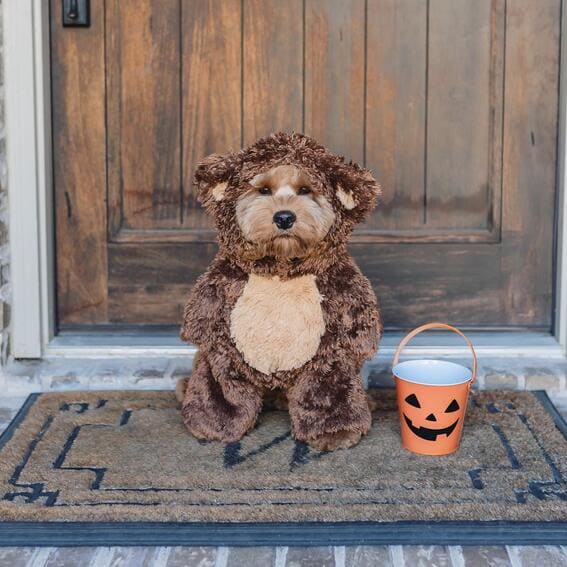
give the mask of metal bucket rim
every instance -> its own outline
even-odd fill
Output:
[[[407,382],[420,385],[437,387],[442,386],[455,386],[465,384],[472,380],[472,371],[467,367],[454,362],[442,360],[428,359],[416,359],[409,360],[399,363],[393,367],[393,372],[396,377]],[[407,373],[409,367],[416,366],[429,367],[432,374],[434,376],[435,370],[439,371],[443,366],[446,372],[452,371],[462,373],[461,377],[457,379],[453,379],[447,378],[447,381],[439,380],[435,380],[430,377],[413,377]]]

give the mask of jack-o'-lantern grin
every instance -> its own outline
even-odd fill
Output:
[[[453,433],[459,421],[459,417],[450,425],[435,429],[424,426],[416,426],[414,422],[424,420],[430,422],[444,421],[443,415],[454,413],[460,410],[460,406],[455,398],[450,401],[445,401],[441,408],[423,408],[418,397],[414,394],[409,394],[404,401],[411,407],[406,410],[412,415],[413,410],[410,408],[415,408],[420,410],[421,415],[415,415],[412,420],[404,411],[403,415],[406,424],[413,433],[420,438],[429,441],[436,441],[439,435],[445,435],[448,437]],[[427,417],[423,417],[423,413],[427,413]]]
[[[404,416],[406,423],[413,433],[424,440],[433,441],[437,441],[437,436],[445,434],[448,438],[454,430],[458,422],[458,419],[453,423],[449,426],[441,429],[432,429],[421,426],[422,427],[415,427],[410,419],[404,414]]]

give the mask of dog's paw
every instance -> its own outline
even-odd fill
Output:
[[[327,433],[308,441],[308,444],[313,448],[320,451],[330,451],[338,449],[343,449],[351,447],[355,445],[360,441],[362,434],[358,432],[344,430],[333,433]]]

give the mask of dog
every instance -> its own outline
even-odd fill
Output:
[[[266,397],[271,397],[278,408],[288,405],[292,435],[316,449],[326,451],[354,446],[371,427],[371,412],[360,374],[362,364],[376,352],[382,330],[378,303],[371,286],[347,252],[346,243],[355,225],[363,220],[374,207],[381,189],[369,171],[336,155],[312,139],[299,133],[276,133],[240,151],[206,157],[196,168],[195,181],[200,201],[215,220],[218,232],[219,251],[206,272],[199,278],[188,299],[181,331],[182,339],[199,346],[190,379],[179,382],[177,392],[186,426],[196,438],[229,442],[240,440],[255,424]]]

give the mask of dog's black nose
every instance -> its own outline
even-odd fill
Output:
[[[279,211],[275,213],[273,217],[273,221],[278,228],[285,230],[291,228],[296,220],[296,215],[292,211],[288,211],[284,210],[285,211]]]

